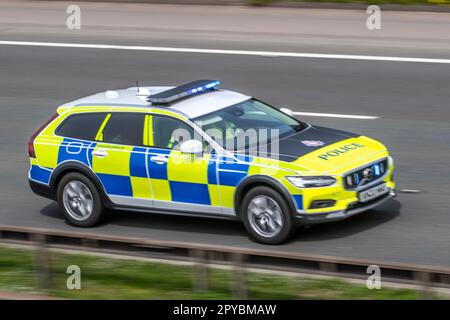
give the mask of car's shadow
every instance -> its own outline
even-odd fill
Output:
[[[240,236],[247,234],[241,222],[230,220],[205,218],[201,217],[193,217],[170,214],[151,213],[147,213],[119,210],[109,210],[107,217],[101,226],[108,225],[112,225],[133,228],[138,228],[163,231],[175,231],[209,234],[216,234],[232,236]],[[60,220],[65,219],[57,204],[54,202],[45,207],[40,211],[44,216]],[[129,235],[133,236],[132,229]]]
[[[233,237],[246,237],[247,235],[242,223],[235,221],[215,219],[148,213],[150,214],[126,211],[108,211],[109,215],[103,225],[110,225],[170,232],[170,231],[195,233],[199,234],[222,235]],[[299,228],[292,239],[288,243],[307,241],[318,241],[342,238],[372,229],[393,219],[400,215],[401,203],[395,200],[390,200],[377,208],[338,222],[319,224],[315,225],[310,228]],[[41,209],[41,214],[51,218],[62,220],[63,216],[55,202]],[[133,230],[129,230],[130,236],[134,236]],[[197,239],[201,242],[201,236]]]

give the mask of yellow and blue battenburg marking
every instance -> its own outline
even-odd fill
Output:
[[[37,182],[48,185],[50,181],[51,175],[53,171],[51,168],[40,167],[40,166],[32,164],[29,173],[29,178]]]
[[[252,160],[252,156],[242,155],[237,155],[235,159],[231,157],[220,157],[218,163],[217,169],[218,173],[218,184],[216,180],[216,184],[227,186],[231,186],[236,187],[242,179],[248,175],[249,165]]]
[[[184,155],[179,151],[149,147],[123,147],[68,138],[64,138],[58,149],[56,166],[68,161],[73,161],[81,163],[92,169],[99,179],[107,195],[163,201],[205,205],[230,208],[234,208],[234,192],[241,181],[249,175],[249,170],[254,157],[246,155],[237,155],[233,157],[206,155],[202,158],[194,158],[190,155]],[[32,164],[29,178],[48,185],[54,168],[45,168]],[[104,158],[93,157],[92,152],[98,148],[105,148],[108,153],[108,157]],[[292,195],[298,209],[303,209],[302,195]],[[168,158],[162,162],[153,162],[152,157]],[[126,167],[119,164],[128,163]]]
[[[73,161],[82,163],[91,168],[92,158],[92,151],[96,144],[95,142],[88,142],[80,140],[68,138],[64,138],[59,145],[56,160],[52,167],[38,166],[36,159],[32,159],[31,168],[29,174],[30,179],[37,182],[48,185],[50,181],[54,168],[67,161]],[[53,162],[49,158],[49,162]],[[49,145],[51,145],[50,141]]]
[[[88,142],[81,140],[74,139],[68,138],[64,138],[59,148],[58,153],[57,163],[58,165],[66,161],[77,161],[82,163],[90,167],[92,163],[92,150],[95,148],[96,144],[95,142]]]
[[[295,195],[291,195],[293,199],[297,209],[299,210],[303,210],[303,196],[299,194],[297,195],[293,194]]]

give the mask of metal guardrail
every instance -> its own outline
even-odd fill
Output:
[[[327,275],[348,278],[365,279],[369,276],[366,272],[368,266],[375,265],[380,266],[383,282],[388,282],[418,285],[423,289],[424,297],[429,296],[430,288],[450,288],[450,268],[393,263],[319,255],[247,248],[190,243],[131,237],[116,236],[83,232],[77,232],[3,225],[0,225],[0,241],[7,242],[37,245],[38,269],[44,275],[47,269],[45,261],[45,248],[61,248],[113,253],[122,255],[146,257],[194,262],[194,290],[207,290],[208,286],[207,279],[208,264],[219,264],[232,266],[235,282],[233,289],[236,297],[246,298],[245,275],[244,268],[253,268],[311,274],[316,275]],[[46,286],[45,277],[42,277],[41,288]]]

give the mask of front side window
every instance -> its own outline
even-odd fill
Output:
[[[110,118],[107,123],[102,132],[103,142],[110,143],[128,145],[135,145],[139,146],[143,144],[143,138],[144,122],[145,114],[133,113],[112,113]]]
[[[194,129],[184,122],[180,120],[171,117],[154,115],[153,118],[153,139],[155,148],[169,149],[173,149],[178,150],[182,142],[185,141],[196,138],[194,135]]]
[[[57,129],[55,132],[58,135],[65,137],[78,139],[83,140],[94,140],[97,133],[100,127],[106,116],[106,113],[88,113],[84,114],[77,114],[69,116]]]

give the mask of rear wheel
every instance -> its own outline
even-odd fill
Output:
[[[260,186],[249,191],[244,198],[241,207],[241,217],[248,232],[256,241],[267,244],[279,244],[287,240],[290,236],[294,228],[293,221],[287,204],[283,197],[276,191],[268,187]]]
[[[73,225],[83,227],[89,227],[94,226],[100,222],[103,217],[105,209],[104,209],[99,192],[91,180],[82,174],[76,172],[72,172],[64,176],[61,180],[58,186],[57,197],[58,203],[65,216],[66,220]]]

